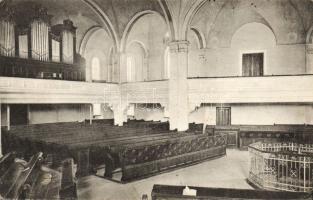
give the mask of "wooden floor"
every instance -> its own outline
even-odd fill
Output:
[[[245,180],[248,176],[249,166],[249,156],[247,151],[240,151],[236,149],[227,149],[227,156],[215,160],[207,161],[203,163],[166,173],[160,174],[156,176],[125,184],[117,183],[95,176],[90,176],[79,179],[78,188],[78,195],[79,199],[126,200],[140,200],[143,194],[147,194],[151,200],[151,192],[154,184],[182,185],[186,185],[208,187],[243,188],[241,189],[252,189],[250,185],[247,184]]]

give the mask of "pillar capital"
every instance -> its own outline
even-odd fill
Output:
[[[313,43],[311,44],[306,44],[306,53],[309,54],[313,54]]]
[[[169,43],[170,52],[175,53],[183,52],[187,53],[188,51],[189,42],[186,40],[181,40],[177,41],[173,41]]]

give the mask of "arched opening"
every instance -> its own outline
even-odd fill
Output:
[[[85,57],[87,65],[86,74],[87,80],[108,81],[109,65],[108,61],[110,57],[110,50],[113,45],[113,41],[107,32],[103,29],[99,29],[95,31],[94,31],[87,42],[86,43],[85,51],[83,56]],[[94,67],[94,65],[98,66],[100,67]],[[93,58],[97,58],[97,62],[95,59]]]
[[[159,13],[152,12],[140,16],[140,18],[133,20],[133,24],[128,27],[129,30],[125,30],[124,37],[126,40],[126,53],[134,52],[138,55],[144,55],[139,51],[145,52],[145,56],[144,62],[138,62],[139,57],[135,58],[136,56],[132,55],[136,61],[134,61],[136,67],[140,72],[136,69],[137,78],[134,80],[158,80],[163,79],[164,69],[163,64],[164,66],[164,49],[166,48],[167,44],[164,39],[168,32],[166,23],[163,17]]]
[[[93,57],[91,62],[92,70],[91,69],[92,73],[92,80],[98,81],[101,80],[101,76],[100,61],[98,57]]]
[[[166,47],[165,51],[164,52],[164,64],[163,75],[163,79],[169,79],[170,77],[170,51],[169,47]]]
[[[127,73],[128,81],[145,81],[147,78],[147,68],[146,63],[147,55],[146,50],[142,43],[141,43],[137,41],[132,41],[127,47]]]
[[[114,47],[111,47],[110,50],[108,63],[107,70],[107,82],[117,82],[116,76],[117,78],[116,71],[116,66],[115,55],[115,51]]]
[[[127,82],[131,82],[135,81],[135,64],[134,57],[132,55],[128,55],[127,58]]]
[[[232,38],[231,45],[232,49],[238,52],[239,56],[239,70],[238,75],[243,76],[262,76],[268,73],[268,71],[273,71],[268,68],[269,52],[272,56],[275,51],[276,44],[276,40],[274,35],[271,29],[265,25],[261,23],[254,23],[249,23],[242,26],[236,31]]]

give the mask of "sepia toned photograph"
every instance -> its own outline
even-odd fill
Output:
[[[313,0],[0,0],[0,200],[182,200],[313,200]]]

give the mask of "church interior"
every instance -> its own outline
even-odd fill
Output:
[[[249,199],[311,199],[313,195],[313,0],[62,0],[1,0],[0,5],[0,199],[104,199],[108,200]]]

